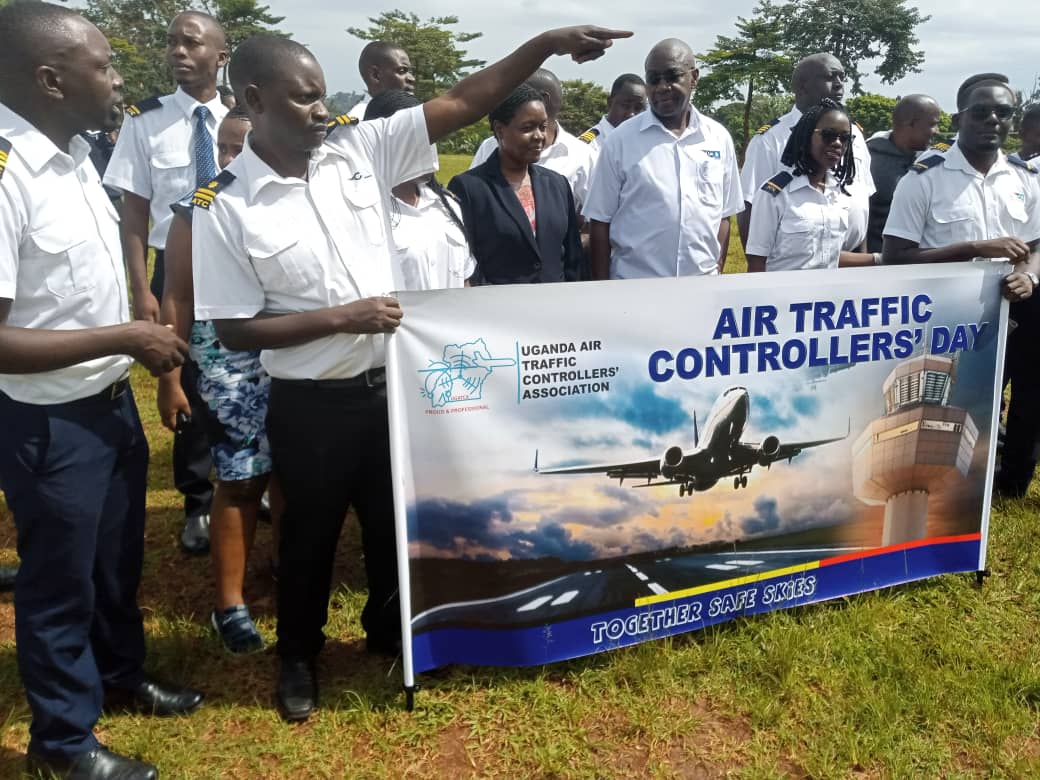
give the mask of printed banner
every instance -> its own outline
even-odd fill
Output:
[[[945,573],[981,570],[984,564],[1007,310],[999,289],[1007,264],[962,263],[894,268],[805,271],[715,277],[483,288],[400,294],[404,323],[388,343],[388,378],[407,685],[412,674],[450,663],[505,665],[543,664],[690,630],[745,615],[824,600]]]

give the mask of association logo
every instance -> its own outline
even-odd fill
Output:
[[[466,343],[445,345],[440,360],[430,362],[429,367],[418,370],[423,376],[421,391],[433,410],[455,404],[469,403],[482,400],[484,385],[496,368],[517,366],[516,358],[494,357],[483,338]]]

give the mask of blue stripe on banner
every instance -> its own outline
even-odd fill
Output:
[[[516,629],[438,628],[413,636],[413,660],[416,673],[453,663],[495,666],[529,666],[559,661],[699,629],[738,617],[824,601],[943,574],[977,570],[981,541],[975,539],[923,545],[829,564],[825,562],[805,570],[670,601],[664,601],[644,607],[607,612],[561,622]]]

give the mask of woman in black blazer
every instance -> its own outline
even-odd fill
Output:
[[[527,85],[522,85],[489,114],[490,124],[498,142],[498,149],[482,164],[452,179],[448,187],[460,201],[472,253],[478,264],[473,283],[495,284],[574,281],[581,278],[583,259],[573,195],[564,176],[536,164],[544,147],[548,122],[541,93]]]

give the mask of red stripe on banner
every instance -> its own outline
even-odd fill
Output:
[[[881,548],[877,548],[864,552],[853,553],[821,560],[818,566],[823,567],[842,563],[854,560],[867,558],[903,550],[927,546],[981,540],[981,532],[976,532],[969,534],[930,538],[912,541]]]

